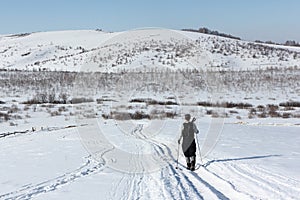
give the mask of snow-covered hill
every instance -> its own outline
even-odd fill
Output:
[[[262,44],[197,33],[160,29],[145,29],[124,32],[108,33],[90,30],[50,32],[41,32],[24,34],[0,36],[0,69],[39,70],[89,71],[118,72],[126,70],[135,71],[144,70],[163,69],[167,68],[172,70],[183,69],[232,69],[236,70],[247,69],[286,67],[300,67],[300,48]]]
[[[0,36],[0,199],[153,199],[157,200],[164,199],[223,199],[299,199],[300,193],[300,137],[299,133],[300,103],[300,48],[265,45],[197,33],[157,29],[145,29],[125,32],[111,33],[90,30],[37,33]],[[178,142],[183,117],[186,112],[197,118],[196,124],[200,131],[197,135],[196,171],[187,170],[184,156]],[[116,72],[120,73],[80,73],[67,71]],[[34,71],[4,71],[13,69]]]

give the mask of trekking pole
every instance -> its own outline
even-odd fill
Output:
[[[177,169],[178,169],[178,165],[179,153],[179,145],[181,144],[178,143],[177,155],[176,168]]]
[[[196,138],[198,149],[201,162],[203,165],[203,160],[202,159],[200,147],[197,135]]]
[[[196,134],[196,139],[199,152],[200,159],[202,164],[203,164],[203,160],[202,159],[200,147],[197,135]],[[195,116],[192,120],[192,122],[195,122],[196,120]]]

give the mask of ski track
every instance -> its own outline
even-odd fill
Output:
[[[286,184],[284,179],[278,179],[277,180],[276,175],[264,172],[262,173],[261,169],[256,167],[257,168],[253,169],[247,166],[242,166],[242,167],[234,165],[230,165],[229,167],[237,173],[246,178],[249,182],[253,182],[261,187],[266,191],[270,191],[271,194],[273,194],[273,198],[280,199],[298,199],[300,195],[299,188],[299,184],[300,183],[296,184],[298,187],[294,187],[295,183],[294,181],[294,184]],[[287,192],[285,192],[290,190],[294,191],[292,192],[293,193]],[[292,196],[290,194],[296,194]]]
[[[142,132],[142,125],[137,125],[131,134],[135,137],[145,140],[154,146],[155,153],[168,164],[160,170],[160,177],[155,176],[152,174],[144,174],[141,176],[145,176],[144,180],[149,180],[157,182],[162,181],[163,183],[163,192],[161,188],[159,192],[163,197],[163,199],[220,199],[224,200],[233,199],[262,199],[262,197],[266,198],[287,199],[296,199],[299,195],[299,182],[295,180],[271,173],[259,168],[246,165],[232,163],[215,163],[214,165],[200,168],[194,172],[180,169],[175,169],[175,159],[169,147],[163,143],[147,138]],[[138,188],[134,195],[130,196],[136,199],[140,199],[143,178],[138,181],[134,178],[132,182],[133,188]],[[250,185],[251,189],[239,187],[241,185]],[[292,191],[293,196],[289,196],[287,192],[283,191]],[[222,176],[225,172],[226,170],[227,177]],[[152,197],[148,193],[145,197]],[[182,164],[179,168],[185,168]],[[241,184],[241,181],[246,184]],[[256,196],[258,194],[261,196]]]
[[[91,160],[91,156],[89,156],[87,161],[82,166],[71,172],[66,173],[53,179],[48,180],[34,185],[30,184],[24,185],[21,189],[8,193],[1,195],[0,194],[0,199],[13,200],[13,199],[24,200],[31,199],[36,196],[42,194],[49,192],[54,191],[61,187],[79,179],[93,174],[96,174],[102,171],[105,167],[106,166],[102,163],[96,163]]]
[[[175,168],[176,159],[174,156],[170,147],[163,143],[147,137],[143,132],[143,125],[137,125],[131,133],[132,136],[148,142],[153,145],[155,153],[166,165],[161,168],[160,171],[150,173],[146,171],[142,173],[131,173],[113,172],[122,174],[113,178],[108,199],[181,199],[185,200],[196,199],[219,199],[223,200],[236,199],[298,199],[300,195],[300,181],[277,174],[275,174],[267,170],[254,165],[240,164],[236,162],[213,163],[209,161],[203,165],[206,167],[201,166],[193,172],[185,169],[184,165],[180,164],[178,169]],[[54,191],[83,177],[99,174],[107,168],[105,159],[102,164],[92,160],[92,156],[89,156],[84,164],[75,170],[49,180],[36,184],[27,184],[15,191],[0,195],[0,199],[5,199],[10,200],[14,199],[27,200],[39,195]],[[128,161],[132,164],[133,168],[137,170],[142,167],[137,159],[132,159]],[[143,156],[139,154],[140,160]],[[102,156],[108,151],[104,151]]]
[[[167,190],[170,195],[172,199],[204,199],[200,191],[205,191],[209,196],[208,200],[214,197],[217,199],[230,199],[215,188],[199,177],[198,178],[194,178],[195,175],[191,176],[189,175],[189,171],[186,173],[181,170],[176,170],[174,167],[174,163],[175,159],[172,154],[171,150],[168,146],[164,144],[148,138],[142,133],[142,128],[135,128],[133,132],[136,134],[139,133],[139,135],[150,143],[155,146],[154,150],[160,157],[167,162],[167,166],[162,169],[161,173],[161,177],[160,177],[169,188]],[[163,158],[167,157],[166,156],[166,152],[169,157],[172,157],[172,162]],[[164,147],[167,151],[167,152],[164,151]],[[177,192],[179,188],[179,193]],[[197,174],[194,171],[193,173]],[[172,183],[176,183],[175,185]]]
[[[262,168],[254,167],[254,173],[259,173],[269,180],[269,181],[274,182],[285,187],[286,187],[287,190],[293,190],[298,193],[298,198],[300,195],[300,181],[298,181],[294,179],[288,178],[284,176],[278,174],[274,174]]]
[[[211,170],[205,169],[207,171],[222,179],[230,184],[235,190],[240,192],[246,195],[251,199],[298,199],[300,193],[299,190],[299,182],[295,180],[284,177],[267,171],[261,168],[256,166],[252,166],[244,164],[226,163],[228,164],[224,164],[214,165]],[[219,172],[218,175],[210,170]]]

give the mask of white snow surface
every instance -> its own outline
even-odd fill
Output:
[[[25,90],[18,94],[16,88],[10,91],[8,86],[1,95],[0,136],[0,199],[159,199],[208,199],[238,199],[300,199],[300,134],[299,107],[289,110],[278,109],[281,113],[290,112],[295,117],[285,118],[248,118],[249,109],[220,109],[220,118],[214,118],[206,113],[210,108],[194,107],[193,103],[212,100],[211,93],[203,92],[198,94],[185,92],[178,96],[167,90],[160,94],[146,91],[97,91],[96,97],[104,99],[101,105],[85,103],[74,105],[68,104],[50,105],[52,104],[28,105],[21,103],[32,98],[31,90]],[[300,48],[261,44],[196,33],[159,29],[145,29],[125,32],[110,33],[88,30],[49,32],[0,36],[0,69],[67,71],[134,72],[144,72],[164,69],[169,71],[190,69],[211,70],[251,70],[273,68],[289,68],[297,74],[300,66]],[[277,105],[282,102],[291,101],[299,102],[299,86],[293,78],[286,87],[284,82],[278,82],[279,88],[244,91],[229,89],[220,98],[216,95],[213,100],[240,103],[250,103],[256,108],[260,105],[272,104]],[[196,136],[201,151],[197,150],[197,160],[196,171],[192,172],[185,168],[185,158],[177,142],[183,120],[179,115],[192,110],[197,119],[196,124],[201,133]],[[131,120],[120,121],[111,119],[104,120],[100,115],[112,113],[114,106],[121,112],[133,113],[138,110],[148,112],[152,110],[175,111],[180,114],[173,119]],[[160,101],[182,101],[187,106],[146,106],[145,102],[128,102],[135,98],[148,98]],[[225,119],[221,119],[223,111],[232,112]],[[291,72],[282,70],[277,73],[279,77]],[[9,120],[4,120],[8,112],[12,112]],[[7,83],[6,72],[1,73]],[[20,72],[8,72],[14,75]],[[3,137],[7,132],[11,135]],[[179,160],[177,169],[177,155]]]
[[[136,130],[129,136],[125,134],[115,126],[123,123],[112,120],[105,120],[89,119],[84,121],[85,125],[80,128],[47,129],[1,138],[0,143],[1,149],[0,156],[1,164],[0,199],[143,199],[298,199],[300,195],[300,147],[299,124],[290,120],[291,125],[282,120],[277,123],[271,123],[271,118],[264,123],[246,122],[242,123],[232,119],[226,119],[220,136],[215,147],[212,152],[202,156],[202,162],[197,151],[197,160],[196,171],[192,172],[185,169],[185,159],[180,149],[179,154],[179,168],[176,170],[177,140],[182,119],[167,120],[159,133],[152,137],[147,137],[149,130],[144,132],[143,128],[135,129],[150,121],[139,121],[132,124],[129,129]],[[148,157],[143,157],[140,142],[153,147],[161,158],[165,158],[161,166],[152,171],[146,170],[150,168],[139,168],[148,161]],[[195,121],[201,133],[197,135],[200,146],[203,144],[207,131],[212,123],[210,118],[204,117]],[[136,149],[136,154],[129,154],[133,158],[123,159],[117,154],[119,149],[126,149],[128,145]],[[100,143],[108,139],[114,145],[113,149]],[[101,139],[99,132],[108,130],[111,135]],[[91,148],[103,149],[97,156],[91,152]],[[61,128],[76,122],[72,121],[61,123]],[[128,164],[131,170],[123,170],[124,164]],[[140,160],[133,159],[135,155],[139,156]],[[88,137],[89,143],[83,143]],[[137,169],[145,169],[141,171]]]
[[[165,68],[174,70],[179,69],[204,69],[221,70],[232,69],[236,70],[293,67],[299,67],[300,59],[300,48],[275,45],[262,44],[197,33],[173,30],[159,29],[143,29],[123,32],[108,33],[99,31],[87,30],[70,31],[42,32],[14,35],[10,35],[0,36],[0,69],[37,70],[49,70],[78,71],[83,70],[107,72],[115,72],[140,69],[144,71],[145,65],[149,71],[152,68],[164,69]],[[94,61],[91,67],[91,60]]]

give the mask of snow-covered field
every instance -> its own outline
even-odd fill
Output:
[[[282,121],[282,127],[266,123],[261,125],[251,124],[235,124],[230,120],[226,120],[220,137],[212,153],[202,156],[202,163],[197,153],[198,164],[195,172],[187,171],[184,165],[185,161],[180,150],[179,169],[176,169],[176,160],[177,152],[176,139],[178,135],[178,126],[182,123],[180,119],[166,121],[159,134],[149,137],[141,129],[129,136],[116,127],[116,122],[112,120],[103,121],[91,120],[84,121],[86,125],[79,128],[69,128],[50,131],[45,129],[0,139],[1,146],[0,159],[1,182],[0,199],[28,199],[34,197],[34,199],[298,199],[300,194],[300,182],[299,169],[300,165],[299,130],[299,125],[290,125],[284,126],[287,122]],[[124,160],[118,151],[132,148],[140,151],[140,142],[142,142],[153,147],[154,152],[151,156],[159,156],[164,161],[158,161],[161,165],[154,166],[152,172],[148,166],[140,167],[149,161],[149,155],[140,152],[130,153]],[[211,123],[209,118],[201,118],[196,121],[201,133],[198,137],[200,145],[206,140],[205,135]],[[110,137],[101,138],[101,131],[110,130]],[[95,154],[89,154],[93,148],[103,150]],[[139,121],[132,128],[148,122]],[[100,145],[105,140],[110,141],[110,145]],[[115,144],[115,149],[111,149],[111,144]],[[80,138],[84,135],[85,142]],[[128,171],[127,164],[131,167]]]
[[[260,44],[195,33],[167,30],[149,29],[115,33],[106,33],[98,31],[69,31],[25,34],[0,36],[0,199],[188,199],[299,199],[300,193],[300,68],[300,48]],[[197,118],[196,124],[201,132],[197,137],[198,148],[196,171],[192,172],[185,169],[185,159],[177,141],[185,112]],[[15,69],[32,71],[10,71]]]

